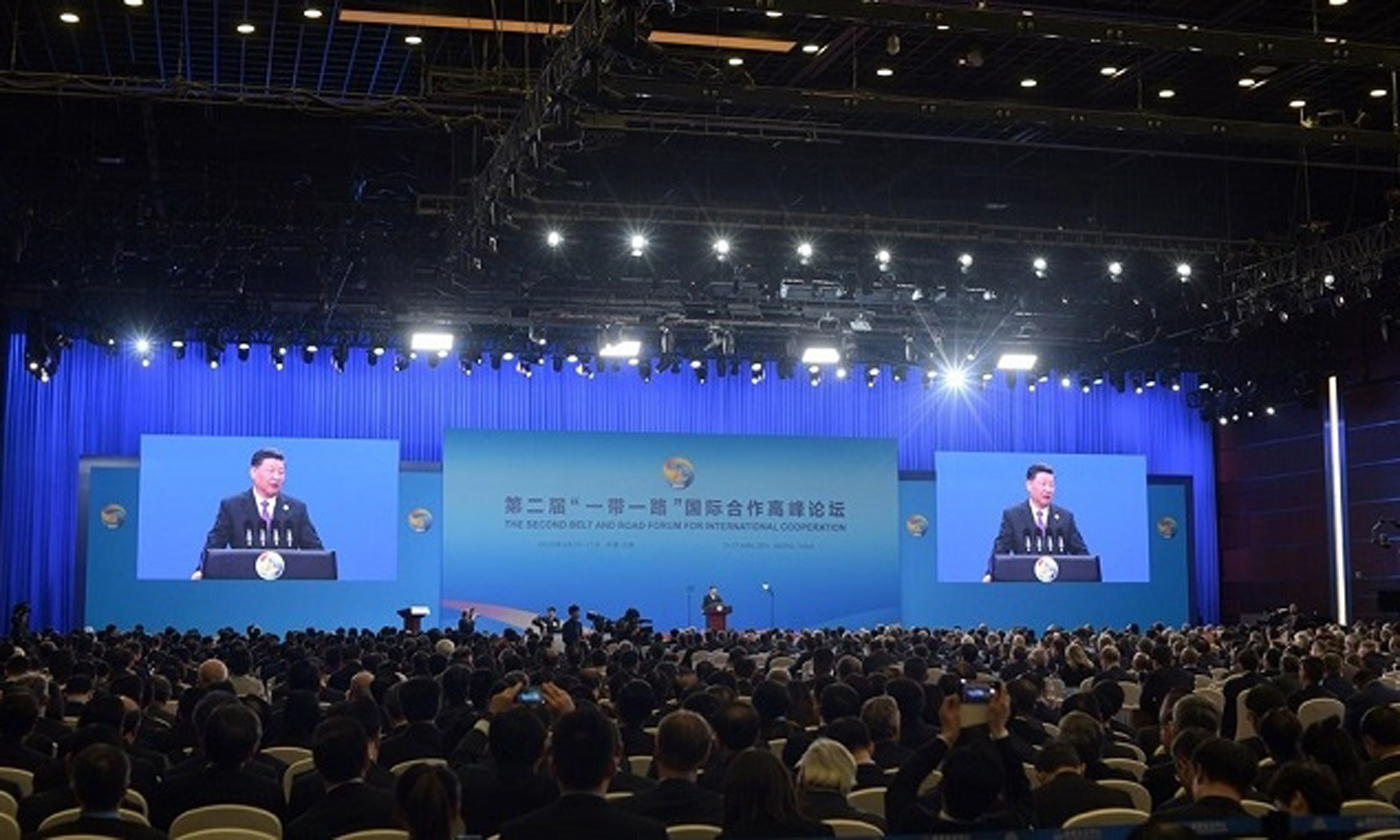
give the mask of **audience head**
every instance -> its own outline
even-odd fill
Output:
[[[888,696],[877,696],[865,701],[861,708],[860,719],[869,731],[870,740],[878,742],[899,740],[901,730],[901,719],[899,707],[894,699]]]
[[[399,705],[405,718],[409,723],[428,722],[434,720],[440,708],[441,689],[437,682],[429,677],[415,677],[401,683],[397,683]]]
[[[724,825],[726,831],[732,833],[791,825],[800,820],[793,783],[781,761],[766,748],[750,748],[739,753],[729,764],[726,770],[723,783]]]
[[[0,698],[0,734],[7,739],[20,740],[27,736],[33,729],[39,716],[39,705],[35,698],[26,691],[7,691]]]
[[[1096,763],[1102,758],[1105,737],[1101,724],[1085,712],[1071,712],[1062,718],[1060,724],[1060,737],[1073,746],[1079,754],[1082,763],[1089,765]]]
[[[770,678],[754,687],[752,694],[752,703],[760,718],[761,722],[765,724],[786,717],[791,702],[787,686]]]
[[[1335,774],[1328,766],[1312,762],[1296,761],[1282,764],[1274,773],[1270,783],[1269,796],[1277,808],[1294,816],[1338,815],[1343,799],[1342,792]]]
[[[859,761],[862,754],[868,759],[874,747],[874,741],[866,724],[861,719],[850,717],[836,720],[829,724],[824,731],[825,736],[843,745]]]
[[[406,828],[411,840],[452,840],[459,834],[460,810],[460,787],[456,774],[444,767],[419,763],[409,767],[398,779],[395,786],[396,813],[400,824]]]
[[[1187,694],[1175,702],[1172,708],[1171,717],[1172,725],[1175,731],[1193,727],[1205,729],[1213,734],[1218,734],[1221,724],[1221,714],[1214,704],[1204,697],[1196,694]]]
[[[312,750],[314,765],[327,784],[331,786],[363,778],[370,760],[369,751],[369,740],[362,725],[354,718],[342,716],[329,718],[317,726],[314,733]]]
[[[1366,712],[1361,721],[1360,730],[1363,744],[1371,758],[1379,758],[1400,748],[1400,710],[1390,705],[1379,705]]]
[[[1280,764],[1291,760],[1297,756],[1303,729],[1296,715],[1287,708],[1276,708],[1265,715],[1258,725],[1258,734],[1264,742],[1270,757]]]
[[[944,798],[944,807],[950,816],[962,821],[972,821],[986,813],[1001,795],[1005,782],[1005,775],[1001,764],[995,755],[978,746],[957,747],[949,752],[942,766],[943,773],[942,790]]]
[[[696,773],[708,760],[713,739],[713,732],[704,718],[694,712],[679,710],[666,715],[661,721],[656,734],[655,745],[655,759],[659,765],[658,772],[685,775]]]
[[[1197,746],[1192,754],[1192,788],[1193,798],[1198,799],[1210,794],[1203,792],[1208,787],[1227,794],[1238,800],[1250,789],[1257,772],[1257,761],[1252,752],[1244,745],[1216,736],[1209,736]]]
[[[760,737],[760,723],[757,713],[751,704],[738,700],[727,703],[714,716],[714,728],[717,741],[724,749],[732,753],[737,753],[755,745]]]
[[[572,711],[560,718],[554,727],[551,744],[551,767],[562,791],[603,791],[617,769],[615,752],[617,736],[614,724],[591,706]]]
[[[1062,772],[1069,771],[1081,775],[1084,771],[1084,763],[1074,745],[1061,738],[1051,738],[1044,743],[1035,755],[1034,765],[1042,784]]]
[[[830,738],[817,738],[810,745],[798,762],[797,787],[838,791],[843,796],[848,795],[854,787],[856,771],[855,760],[845,746]]]
[[[73,759],[71,774],[73,792],[84,811],[112,811],[118,808],[128,788],[130,772],[130,762],[124,751],[117,745],[99,743],[84,747]]]
[[[489,737],[489,751],[497,767],[534,767],[544,754],[548,731],[537,712],[525,706],[515,706],[492,719]]]
[[[845,683],[833,683],[822,689],[820,697],[820,710],[822,722],[828,722],[843,717],[860,715],[861,699],[857,690]]]
[[[631,679],[623,685],[617,695],[616,702],[618,717],[622,723],[631,727],[641,727],[652,712],[656,705],[655,691],[650,683],[641,679]]]
[[[253,711],[235,700],[232,704],[219,705],[210,715],[204,729],[204,744],[206,754],[210,761],[221,765],[240,764],[252,758],[259,746],[262,735],[261,723]]]

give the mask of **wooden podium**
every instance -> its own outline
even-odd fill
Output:
[[[714,632],[720,632],[727,630],[727,617],[733,610],[732,606],[725,604],[716,604],[704,610],[706,618],[706,630]]]

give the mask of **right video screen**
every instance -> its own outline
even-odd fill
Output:
[[[938,582],[1038,583],[1057,576],[1064,581],[1119,583],[1150,583],[1148,501],[1146,460],[1143,456],[1039,453],[994,453],[942,452],[936,454],[936,496],[940,526],[937,536]]]

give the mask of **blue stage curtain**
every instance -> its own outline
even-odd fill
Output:
[[[197,344],[178,362],[167,348],[158,349],[151,367],[143,368],[128,350],[116,355],[82,342],[66,351],[54,380],[42,384],[23,369],[23,336],[13,335],[7,375],[3,524],[6,610],[21,599],[31,601],[35,626],[70,627],[80,618],[80,565],[76,554],[80,456],[137,457],[141,434],[397,438],[405,461],[440,461],[444,428],[693,433],[896,438],[901,471],[931,472],[936,451],[1030,451],[1146,455],[1149,474],[1191,476],[1194,480],[1194,618],[1218,621],[1219,583],[1212,428],[1185,405],[1185,393],[1157,386],[1138,396],[1099,386],[1089,394],[1049,381],[1035,391],[1008,387],[1001,376],[959,392],[921,386],[918,376],[896,384],[886,367],[876,387],[867,388],[861,375],[811,388],[804,374],[783,382],[770,364],[765,382],[751,385],[746,364],[741,376],[720,377],[711,369],[707,384],[699,384],[687,367],[678,375],[657,373],[648,385],[628,366],[590,381],[565,368],[560,374],[538,365],[532,378],[482,365],[466,377],[451,358],[431,370],[420,360],[399,374],[386,356],[376,368],[366,365],[364,352],[356,350],[343,375],[334,372],[327,358],[305,365],[293,350],[282,372],[273,369],[267,347],[255,345],[248,363],[228,357],[218,370],[209,369]]]

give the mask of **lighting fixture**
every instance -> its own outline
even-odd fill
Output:
[[[1170,99],[1175,98],[1176,94],[1175,90],[1171,88],[1163,88],[1158,91],[1159,98],[1164,99]]]
[[[1251,77],[1241,77],[1237,82],[1239,87],[1247,89],[1255,87],[1258,83],[1258,81]]]
[[[814,55],[820,51],[821,47],[816,44],[811,43],[802,45],[801,49],[804,54],[810,55]]]
[[[123,0],[124,5],[130,8],[141,8],[144,4],[144,0]]]
[[[419,46],[423,43],[423,39],[421,35],[415,33],[413,34],[409,34],[404,37],[404,43],[409,46]]]
[[[1034,369],[1038,359],[1037,354],[1028,352],[1004,352],[997,362],[997,369],[1004,371],[1029,371]]]
[[[450,351],[454,344],[454,336],[450,333],[446,333],[426,331],[417,331],[411,334],[410,347],[411,351]]]
[[[732,67],[738,67],[743,66],[744,62],[743,58],[739,56],[730,56],[727,61],[728,65]]]
[[[1389,95],[1389,91],[1384,88],[1375,88],[1370,91],[1370,96],[1373,98],[1384,98]]]
[[[972,254],[968,253],[962,253],[958,258],[958,264],[964,272],[971,268],[974,263],[974,258]]]
[[[876,259],[877,263],[882,269],[888,267],[892,258],[891,252],[886,249],[880,249],[876,254]]]
[[[546,240],[546,244],[551,248],[557,248],[561,246],[563,242],[563,234],[556,230],[551,230],[547,233]]]
[[[808,242],[803,241],[796,247],[796,252],[802,260],[810,260],[814,253],[813,246]]]
[[[712,249],[717,256],[722,259],[731,253],[731,244],[727,238],[717,238],[712,245]]]
[[[1192,274],[1192,268],[1190,264],[1182,262],[1176,266],[1176,273],[1182,282],[1188,282]]]
[[[1307,106],[1306,100],[1300,99],[1293,99],[1288,103],[1288,107],[1292,109],[1303,109]]]
[[[802,363],[808,365],[824,365],[839,364],[841,357],[838,348],[828,345],[811,345],[805,348],[801,359]]]
[[[1028,78],[1020,79],[1020,87],[1027,89],[1032,89],[1038,86],[1038,81],[1034,78]]]
[[[323,16],[323,11],[317,6],[313,4],[307,4],[303,10],[303,17],[309,20],[320,20]]]
[[[894,70],[889,67],[879,67],[876,71],[876,75],[885,78],[892,77],[894,74]]]
[[[1112,65],[1108,65],[1101,67],[1099,71],[1101,76],[1108,77],[1116,76],[1120,72],[1120,68]]]
[[[242,35],[250,35],[255,33],[256,27],[252,23],[244,21],[237,24],[236,29],[237,32]]]
[[[616,341],[604,344],[599,351],[600,356],[606,358],[629,358],[629,362],[634,361],[641,351],[641,342],[637,340],[620,339]]]
[[[633,257],[641,257],[645,251],[648,244],[647,238],[639,233],[630,235],[629,242],[630,252]]]
[[[1108,273],[1110,277],[1117,278],[1121,277],[1123,270],[1123,264],[1118,261],[1113,261],[1108,264]]]
[[[59,14],[60,21],[66,24],[73,25],[80,23],[81,19],[79,15],[72,11],[65,10]]]

